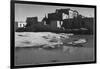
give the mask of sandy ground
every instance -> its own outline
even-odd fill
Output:
[[[94,39],[93,35],[76,35],[70,36],[65,34],[66,37],[67,35],[67,37],[60,40],[63,42],[63,46],[61,46],[56,48],[50,49],[46,49],[41,47],[37,47],[35,46],[46,45],[48,44],[52,45],[52,43],[40,37],[39,38],[34,36],[33,36],[32,32],[30,36],[30,33],[28,33],[26,34],[25,32],[23,37],[22,35],[23,33],[17,34],[19,33],[15,33],[18,35],[14,38],[16,38],[15,41],[15,65],[37,65],[42,64],[63,63],[79,62],[95,61],[94,60],[94,44],[93,37]],[[65,43],[79,39],[82,38],[83,38],[87,40],[87,42],[80,45],[83,45],[81,46],[72,46]],[[60,36],[57,34],[53,34],[49,33],[54,36]],[[43,34],[41,33],[43,35],[38,35],[40,36],[44,36],[45,34],[44,32]],[[59,41],[54,40],[56,41],[52,41],[56,43]],[[33,34],[36,35],[38,34]],[[50,37],[52,37],[51,35]],[[36,42],[35,40],[36,38]],[[47,33],[46,34],[47,36]]]

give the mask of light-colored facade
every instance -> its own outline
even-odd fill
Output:
[[[27,23],[25,22],[18,22],[18,28],[24,28],[25,27]]]
[[[69,10],[69,12],[68,10],[69,14],[66,14],[64,11],[62,14],[62,20],[67,19],[73,19],[73,18],[78,16],[78,12],[73,10]]]
[[[68,19],[68,15],[64,13],[62,13],[62,20],[67,19]]]

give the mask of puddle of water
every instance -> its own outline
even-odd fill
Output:
[[[17,65],[32,64],[33,64],[33,65],[37,63],[38,64],[48,63],[63,62],[67,62],[65,63],[70,62],[72,62],[77,61],[75,62],[81,61],[79,62],[84,61],[90,61],[88,60],[92,61],[91,60],[93,61],[93,57],[94,53],[93,55],[93,49],[89,48],[90,49],[85,48],[81,48],[69,47],[65,46],[61,49],[62,48],[57,49],[47,50],[48,49],[38,48],[29,48],[31,49],[27,48],[23,48],[19,50],[21,51],[16,51],[15,56],[16,54],[15,61],[16,66]]]

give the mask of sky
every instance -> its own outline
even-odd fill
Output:
[[[79,13],[80,14],[87,17],[94,17],[94,8],[89,8],[77,7],[63,6],[57,6],[43,5],[29,4],[15,4],[15,21],[26,21],[26,18],[29,17],[33,17],[37,16],[38,17],[38,21],[41,21],[45,15],[49,14],[47,13],[51,13],[55,12],[56,9],[65,9],[69,8],[73,10],[77,10]]]

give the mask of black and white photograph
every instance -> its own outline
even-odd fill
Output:
[[[14,15],[14,66],[23,66],[34,65],[32,66],[38,65],[51,64],[72,63],[91,62],[95,62],[95,23],[95,8],[93,7],[87,7],[71,6],[66,4],[66,6],[51,5],[35,4],[27,4],[15,3]]]

